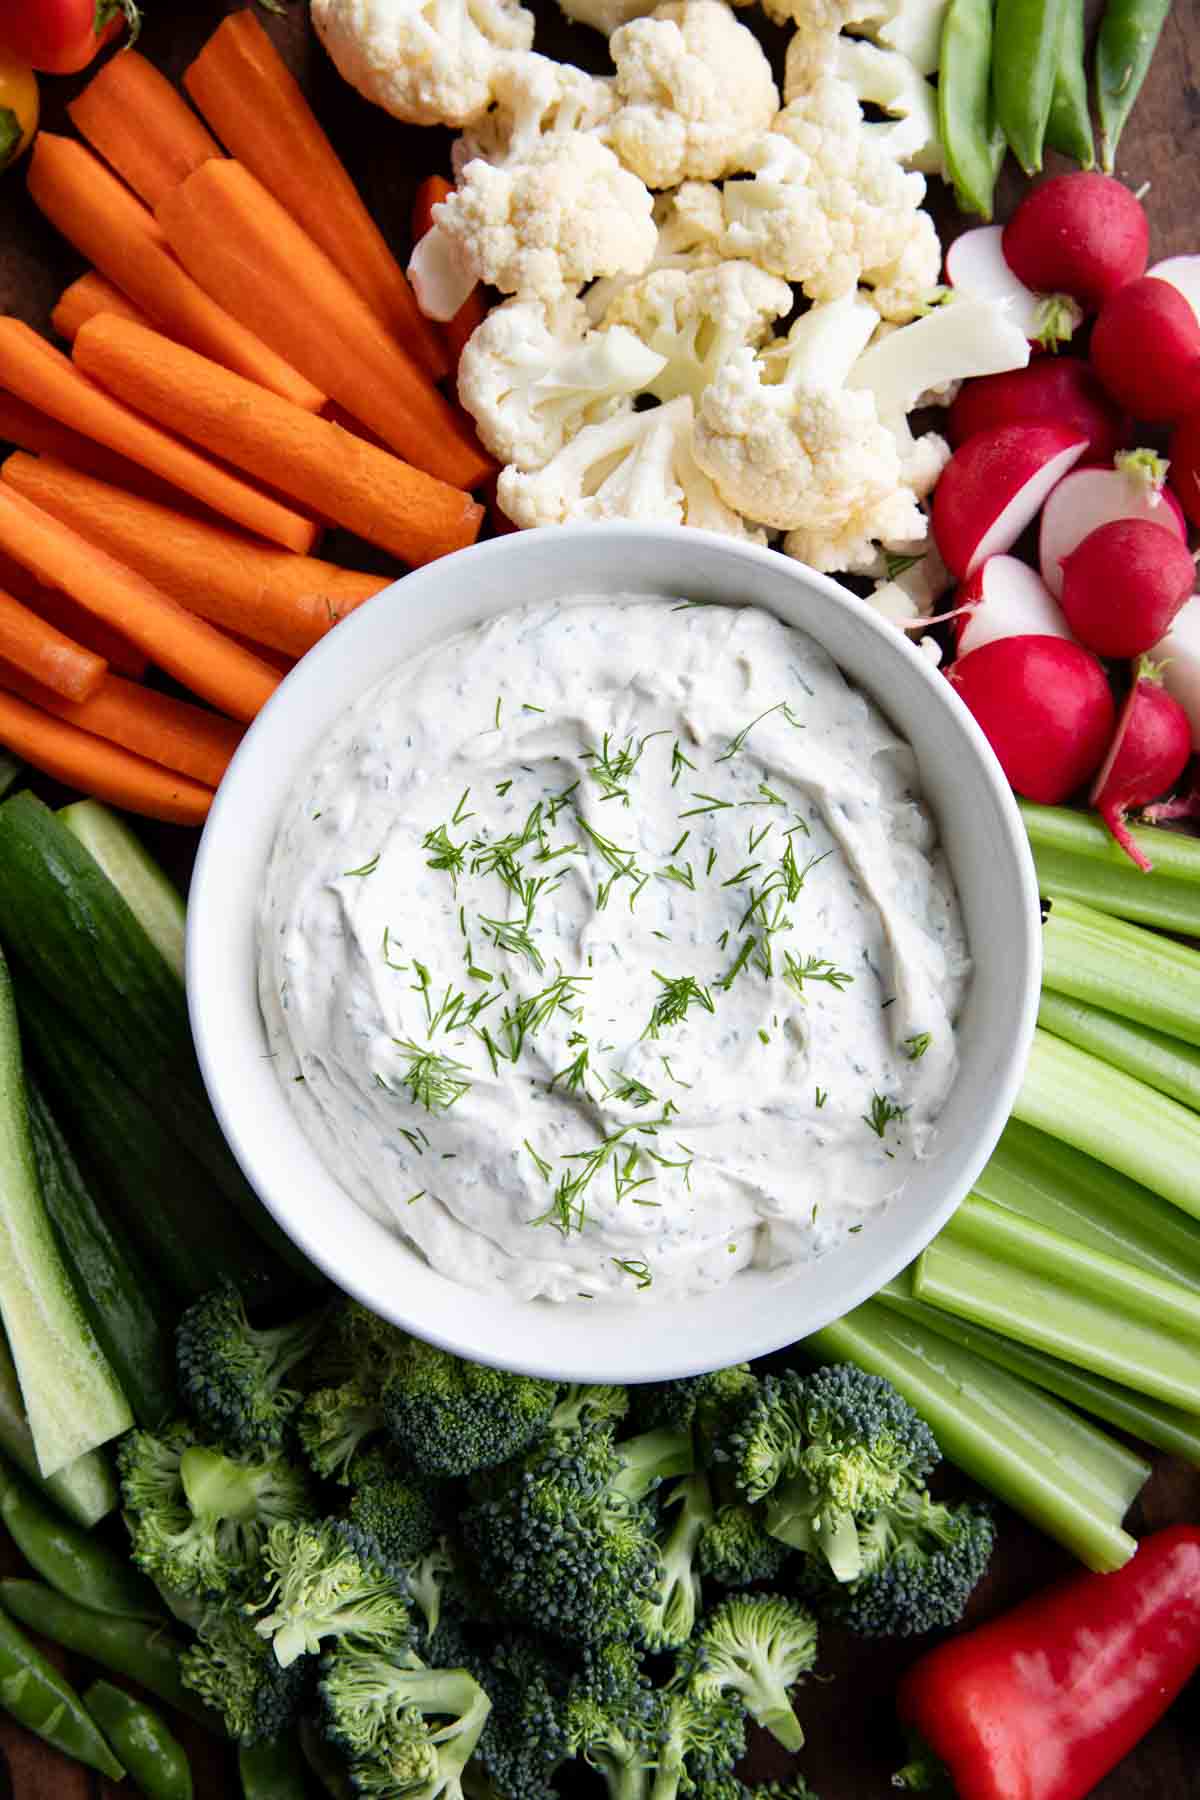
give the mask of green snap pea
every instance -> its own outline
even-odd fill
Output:
[[[0,1613],[0,1704],[13,1718],[60,1751],[118,1781],[125,1772],[73,1689],[9,1618]]]
[[[946,166],[960,209],[992,219],[994,189],[1004,151],[1004,138],[994,127],[991,108],[992,0],[950,0],[942,30],[938,90],[939,129]]]
[[[1095,68],[1102,168],[1109,173],[1113,170],[1118,140],[1146,77],[1161,31],[1171,8],[1171,0],[1109,0],[1101,21],[1097,42]]]
[[[1053,97],[1065,0],[997,0],[992,58],[992,84],[996,120],[1027,175],[1041,170],[1045,136]]]
[[[84,1696],[84,1704],[120,1758],[136,1786],[147,1800],[193,1800],[193,1781],[186,1752],[153,1709],[103,1680],[93,1683]]]
[[[239,1747],[238,1762],[244,1800],[305,1800],[308,1790],[305,1775],[305,1763],[297,1739],[291,1735]]]
[[[55,1642],[120,1675],[128,1677],[159,1698],[219,1733],[223,1730],[219,1719],[182,1684],[178,1664],[180,1645],[164,1626],[94,1612],[36,1582],[13,1579],[0,1581],[0,1603],[11,1616]]]
[[[333,1800],[354,1800],[355,1791],[346,1763],[311,1720],[303,1719],[299,1728],[299,1736],[304,1758],[310,1770]]]
[[[1084,169],[1091,169],[1095,162],[1094,140],[1089,109],[1087,75],[1085,64],[1085,0],[1065,0],[1063,13],[1051,107],[1046,128],[1046,142],[1052,148],[1072,158]]]
[[[61,1594],[95,1611],[133,1619],[154,1620],[163,1616],[156,1592],[131,1564],[53,1509],[4,1457],[0,1457],[0,1517],[28,1563]]]

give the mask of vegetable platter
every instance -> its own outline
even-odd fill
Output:
[[[863,1641],[830,1627],[822,1632],[819,1673],[832,1681],[808,1684],[803,1694],[804,1774],[820,1800],[859,1800],[885,1792],[899,1759],[895,1691],[918,1651],[902,1639]],[[361,100],[340,77],[315,40],[303,5],[259,12],[263,25],[296,74],[372,215],[403,259],[408,255],[411,213],[418,186],[429,175],[449,175],[450,133],[401,125]],[[1200,155],[1200,33],[1194,0],[1177,0],[1142,93],[1121,137],[1116,173],[1142,196],[1152,232],[1152,261],[1197,250],[1193,173]],[[84,265],[28,199],[22,171],[0,183],[0,310],[44,332],[59,295]],[[1101,1800],[1191,1800],[1200,1759],[1194,1684],[1172,1711],[1093,1791]],[[1022,1519],[1001,1507],[991,1570],[970,1604],[969,1624],[999,1614],[1077,1565]],[[62,1758],[0,1715],[0,1744],[16,1800],[105,1800],[132,1788]],[[149,6],[138,49],[176,82],[224,13],[239,10],[216,0],[182,0],[176,5]],[[1177,1522],[1200,1520],[1200,1472],[1162,1455],[1126,1522],[1139,1538]],[[172,1726],[189,1751],[197,1800],[214,1800],[237,1790],[232,1754],[202,1729],[172,1714]],[[600,72],[605,66],[603,39],[581,26],[569,26],[552,4],[537,4],[537,50]],[[117,1744],[123,1704],[113,1688],[97,1692],[94,1663],[51,1647],[49,1652]],[[72,134],[64,108],[88,79],[86,75],[42,82],[42,124],[52,133]],[[169,868],[184,878],[195,839],[172,827],[151,827],[146,838]],[[929,202],[944,246],[973,222],[956,212],[948,189],[932,179]],[[322,555],[390,574],[392,562],[328,533]],[[748,1774],[758,1781],[781,1775],[789,1765],[761,1733],[754,1743]],[[1010,158],[997,193],[997,217],[1008,217],[1026,185]],[[0,1575],[29,1575],[5,1533],[0,1550]],[[939,1475],[938,1495],[956,1496],[965,1488],[953,1471]],[[764,27],[772,51],[782,56],[785,34]],[[34,788],[56,802],[62,797],[48,782]],[[1094,27],[1101,7],[1088,3],[1088,26]],[[1138,8],[1129,7],[1130,31],[1137,28]]]

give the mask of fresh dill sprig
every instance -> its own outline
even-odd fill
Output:
[[[657,1097],[650,1088],[636,1077],[614,1071],[614,1083],[609,1090],[609,1096],[615,1100],[639,1108],[656,1103]]]
[[[456,806],[451,818],[451,824],[458,826],[475,815],[463,810],[470,793],[469,785],[463,792]]]
[[[871,1113],[861,1115],[863,1121],[882,1141],[889,1123],[902,1119],[908,1109],[906,1105],[901,1105],[876,1092],[872,1092]]]
[[[652,1285],[653,1276],[646,1262],[640,1259],[622,1259],[614,1257],[610,1259],[618,1269],[636,1280],[638,1290],[642,1291]]]
[[[552,1165],[536,1151],[527,1138],[526,1138],[523,1143],[543,1180],[550,1181],[552,1174]]]
[[[926,1053],[932,1041],[932,1034],[927,1032],[912,1035],[904,1040],[904,1047],[910,1061],[917,1061]]]
[[[825,983],[840,992],[855,979],[853,975],[837,968],[832,961],[813,956],[800,960],[787,950],[784,955],[783,979],[803,999],[805,981]]]
[[[691,1172],[695,1156],[695,1152],[677,1140],[677,1147],[685,1153],[681,1159],[670,1159],[661,1152],[648,1146],[644,1146],[644,1153],[657,1164],[665,1168],[682,1170],[685,1188],[691,1191]]]
[[[572,1062],[554,1074],[548,1085],[552,1091],[560,1082],[569,1093],[581,1090],[586,1096],[589,1058],[589,1048],[585,1045]]]
[[[719,978],[716,985],[724,991],[729,991],[738,977],[746,966],[757,945],[757,939],[753,936],[748,936],[741,944],[734,961],[724,976]]]
[[[360,866],[343,872],[343,877],[364,877],[374,872],[378,866],[381,858],[381,853],[377,852],[367,862]]]
[[[518,1060],[527,1037],[544,1025],[559,1010],[578,1021],[582,1014],[581,997],[577,991],[580,984],[592,978],[583,976],[565,976],[560,972],[549,985],[535,994],[526,997],[504,1011],[500,1021],[501,1034],[506,1039],[509,1059],[514,1062]]]
[[[695,879],[691,861],[682,866],[672,863],[668,864],[661,870],[657,871],[659,879],[678,883],[691,891],[695,891]]]
[[[584,759],[591,762],[590,776],[601,789],[601,801],[619,798],[626,808],[629,804],[628,782],[642,755],[646,740],[641,740],[635,747],[632,735],[618,748],[614,748],[610,733],[604,733],[600,751],[589,749],[582,753]]]
[[[450,875],[453,887],[457,889],[458,878],[463,868],[466,851],[465,843],[456,844],[449,836],[446,824],[442,822],[424,835],[421,848],[435,852],[425,866],[435,870],[446,872]]]
[[[823,1108],[828,1098],[828,1091],[817,1087],[815,1091],[815,1104],[817,1109]]]
[[[682,1086],[689,1089],[693,1084],[686,1082],[675,1076],[671,1068],[669,1057],[660,1053],[660,1058],[667,1076],[674,1084]]]
[[[654,1003],[649,1022],[642,1037],[657,1038],[663,1029],[681,1021],[693,1005],[698,1006],[711,1014],[716,1010],[710,991],[700,986],[693,976],[669,977],[655,970],[654,975],[663,990]]]
[[[885,565],[886,579],[893,582],[925,559],[926,552],[910,554],[885,552]]]
[[[782,712],[789,724],[799,728],[800,723],[791,712],[787,702],[782,701],[767,709],[739,731],[730,742],[724,752],[714,760],[719,764],[730,759],[741,750],[753,729],[766,718],[777,712]]]
[[[721,887],[729,887],[739,885],[762,866],[761,861],[757,861],[745,865],[729,878],[721,883]]]
[[[680,749],[679,740],[675,739],[673,745],[671,766],[672,770],[671,781],[671,786],[676,787],[684,767],[694,772],[696,765],[687,758]]]
[[[430,1112],[447,1110],[469,1091],[471,1084],[467,1065],[456,1059],[422,1047],[410,1040],[393,1040],[408,1066],[401,1078],[402,1085],[408,1088],[411,1099]]]
[[[681,813],[677,816],[681,819],[705,814],[720,810],[732,808],[733,802],[715,797],[708,793],[693,791],[692,798],[703,803]]]
[[[766,782],[760,782],[757,789],[760,798],[738,802],[739,806],[777,805],[786,807],[787,803],[783,797],[772,790]]]
[[[390,951],[390,933],[389,928],[385,926],[383,933],[382,946],[383,959],[389,968],[398,971],[408,970],[409,964],[393,960]]]
[[[480,915],[479,924],[494,945],[509,954],[521,956],[539,974],[543,972],[545,967],[544,959],[530,933],[527,921],[493,919]]]

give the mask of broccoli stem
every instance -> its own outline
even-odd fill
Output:
[[[643,1500],[662,1480],[693,1473],[694,1468],[694,1452],[690,1432],[661,1428],[622,1442],[617,1446],[623,1465],[610,1484],[614,1490],[635,1501]]]
[[[190,1446],[180,1457],[179,1476],[189,1506],[198,1519],[219,1518],[234,1521],[246,1521],[256,1518],[261,1469],[241,1467],[219,1452],[200,1446]]]

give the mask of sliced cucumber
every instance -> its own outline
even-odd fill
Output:
[[[96,800],[84,799],[59,810],[58,818],[85,847],[118,890],[156,948],[182,981],[184,977],[185,908],[184,898],[125,821],[115,812]]]
[[[103,1450],[90,1451],[47,1479],[41,1476],[14,1364],[6,1341],[0,1332],[0,1449],[70,1518],[89,1529],[118,1506],[119,1491],[111,1460]]]

